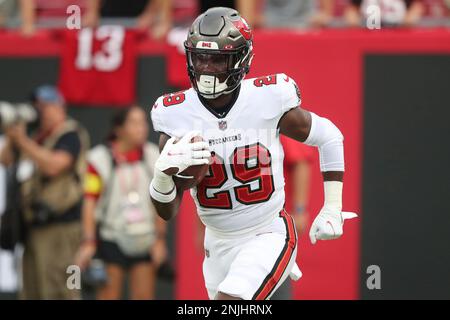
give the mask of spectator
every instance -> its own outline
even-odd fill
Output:
[[[346,23],[350,26],[356,27],[359,26],[365,26],[374,13],[371,9],[375,6],[379,8],[380,18],[380,25],[385,27],[396,26],[412,26],[417,24],[420,20],[423,14],[424,8],[421,0],[352,0],[345,11],[344,16]]]
[[[24,247],[23,266],[23,289],[20,296],[24,299],[64,299],[79,298],[79,290],[69,290],[66,285],[68,267],[73,264],[73,258],[80,241],[80,217],[83,191],[82,182],[85,165],[85,153],[89,146],[89,139],[85,130],[75,121],[67,118],[63,97],[54,86],[42,86],[37,88],[34,94],[35,105],[40,114],[40,127],[32,138],[27,137],[24,124],[9,125],[5,130],[7,141],[0,155],[0,161],[6,165],[14,164],[14,150],[19,152],[22,165],[21,175],[29,171],[28,177],[23,177],[24,181],[21,186],[22,210],[27,231]]]
[[[1,12],[4,11],[10,16],[15,16],[15,11],[19,11],[21,23],[20,28],[23,35],[28,37],[33,35],[36,31],[36,25],[40,18],[53,18],[57,17],[61,18],[58,25],[64,25],[63,23],[67,16],[67,7],[71,5],[78,5],[83,11],[84,5],[84,0],[61,0],[57,1],[49,0],[5,0],[4,2],[0,1],[0,26],[3,24],[1,23],[2,17]],[[14,3],[18,3],[18,9],[16,4]],[[21,10],[14,10],[19,9]]]
[[[450,17],[450,0],[423,0],[424,8],[425,6],[424,13],[424,17],[428,18],[429,19],[441,20],[442,22],[447,19],[447,22],[450,22],[448,18]]]
[[[253,26],[252,21],[253,23],[258,15],[257,15],[259,0],[218,0],[214,1],[206,0],[198,0],[198,14],[202,13],[213,7],[226,7],[235,9],[239,11],[246,20],[248,22]]]
[[[113,120],[113,128],[107,144],[98,146],[91,150],[88,156],[88,171],[85,190],[85,201],[83,209],[83,228],[84,238],[75,261],[83,270],[87,267],[94,254],[106,264],[108,282],[97,293],[97,299],[120,299],[125,272],[129,270],[131,299],[154,299],[156,271],[166,258],[165,222],[158,217],[148,195],[148,186],[152,178],[154,161],[158,158],[158,147],[146,141],[148,134],[148,126],[144,111],[138,107],[118,111]]]
[[[213,7],[227,7],[235,9],[238,9],[239,3],[243,1],[241,0],[218,0],[214,1],[208,0],[200,0],[198,1],[199,7],[199,14],[203,13],[204,12]]]
[[[84,0],[61,0],[57,1],[49,0],[4,0],[0,2],[0,28],[6,21],[5,17],[10,16],[15,20],[15,11],[19,11],[20,18],[21,22],[20,26],[21,32],[24,36],[31,36],[35,33],[37,24],[40,23],[47,26],[51,18],[52,19],[59,18],[56,25],[59,27],[64,25],[64,22],[67,17],[67,7],[71,5],[78,5],[83,11],[84,7]],[[11,25],[14,23],[8,23]]]
[[[152,36],[156,39],[161,39],[167,35],[172,26],[172,7],[171,0],[135,0],[126,2],[122,0],[88,0],[86,12],[83,18],[83,25],[87,27],[96,27],[99,23],[100,17],[137,17],[136,27],[140,29],[145,30],[150,28]]]
[[[6,251],[0,248],[0,300],[2,293],[7,292],[13,297],[15,298],[15,294],[17,291],[17,269],[15,266],[15,256],[13,252]],[[6,192],[7,184],[6,182],[7,178],[7,173],[4,167],[0,163],[0,239],[2,236],[1,232],[5,229],[1,229],[2,217],[6,208],[7,196]],[[5,140],[3,134],[0,138],[0,149],[3,148]]]
[[[14,0],[2,0],[4,1],[0,1],[0,28],[1,28],[7,25],[9,18],[11,18],[14,14],[16,5],[16,1]]]
[[[33,0],[21,0],[19,1],[20,5],[21,27],[21,31],[24,36],[31,36],[34,34],[35,30],[35,22],[36,18],[35,5],[35,1]]]
[[[332,21],[334,0],[321,0],[317,2],[314,0],[265,0],[261,2],[261,0],[245,0],[240,5],[240,11],[247,21],[251,26],[271,28],[298,28],[321,27],[326,26]]]

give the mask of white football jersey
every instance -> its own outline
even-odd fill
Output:
[[[209,173],[197,187],[191,189],[191,194],[196,204],[198,213],[203,223],[209,228],[218,232],[237,232],[260,225],[281,211],[285,202],[284,189],[283,164],[284,154],[279,138],[278,124],[284,113],[299,106],[301,102],[299,91],[294,81],[283,73],[242,81],[239,95],[233,106],[224,117],[220,118],[203,105],[194,89],[162,96],[157,100],[152,109],[151,114],[154,130],[165,133],[172,137],[181,137],[190,130],[198,130],[209,144],[210,150],[214,152],[213,163],[209,169]]]

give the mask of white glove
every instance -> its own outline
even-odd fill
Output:
[[[342,212],[336,208],[324,206],[319,213],[315,219],[311,227],[309,235],[312,244],[315,244],[317,240],[329,240],[339,238],[343,233],[343,226],[345,219],[349,219],[357,217],[357,214],[352,212]]]
[[[345,219],[349,219],[357,217],[357,214],[352,212],[341,212],[342,204],[342,195],[343,183],[338,181],[324,181],[324,195],[325,197],[324,206],[314,220],[309,233],[310,239],[312,244],[315,244],[317,240],[329,240],[339,238],[343,233],[343,226]]]
[[[197,131],[190,131],[183,136],[177,143],[175,138],[173,137],[168,140],[155,164],[155,169],[170,176],[181,172],[190,166],[197,165],[209,164],[210,153],[208,143],[204,141],[191,143],[191,139],[201,134]],[[163,172],[170,168],[175,168],[174,173]]]
[[[172,175],[182,172],[187,168],[193,165],[198,165],[209,164],[209,160],[211,155],[208,148],[208,144],[204,141],[191,143],[192,138],[201,134],[197,131],[191,131],[184,135],[180,140],[176,142],[176,138],[172,137],[166,143],[160,155],[155,163],[154,175],[151,183],[149,189],[151,197],[156,200],[163,203],[171,202],[176,196],[176,190]]]

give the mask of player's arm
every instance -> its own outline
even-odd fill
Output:
[[[343,136],[338,128],[329,120],[318,116],[300,108],[294,108],[284,114],[280,121],[280,132],[289,137],[305,144],[319,147],[319,152],[326,153],[327,158],[331,156],[330,163],[321,163],[321,169],[327,169],[322,171],[324,181],[343,181],[344,165],[343,142]],[[314,132],[310,132],[314,120],[314,125]],[[315,135],[310,137],[310,133]],[[333,144],[331,149],[329,144]]]
[[[279,125],[281,133],[291,138],[309,145],[318,147],[320,158],[320,166],[324,180],[324,206],[314,221],[310,231],[310,237],[313,244],[318,239],[323,240],[339,238],[343,232],[343,225],[344,219],[356,216],[350,213],[342,212],[342,192],[343,186],[344,164],[343,136],[340,130],[329,120],[300,108],[294,108],[284,114],[280,121]]]
[[[163,202],[164,197],[160,197],[156,196],[159,200],[159,201],[154,198],[152,194],[153,182],[150,186],[150,193],[152,202],[159,216],[166,221],[169,220],[177,214],[181,201],[183,194],[182,190],[176,190],[176,187],[171,176],[168,176],[161,172],[160,173],[156,168],[154,174],[159,180],[163,181],[158,183],[162,185],[163,190],[159,190],[162,196],[166,196],[171,194],[175,189],[175,196],[172,201],[167,202]],[[159,140],[159,150],[161,154],[167,142],[171,137],[161,132]]]
[[[13,141],[14,145],[29,157],[46,176],[56,176],[70,167],[75,162],[75,158],[71,151],[71,150],[62,149],[49,150],[41,146],[27,136],[24,124],[19,124],[17,125],[11,126],[5,129],[6,134],[9,139]],[[69,149],[75,148],[74,146],[70,145]]]
[[[165,220],[173,218],[178,212],[183,194],[183,192],[177,188],[172,177],[176,173],[180,172],[193,165],[209,164],[209,160],[210,154],[207,143],[203,141],[191,143],[192,138],[199,135],[199,132],[191,131],[186,134],[177,142],[175,137],[171,137],[163,133],[160,136],[159,146],[160,150],[160,155],[155,164],[154,176],[149,187],[150,194],[152,201],[159,216]]]
[[[21,30],[22,28],[22,34],[26,36],[29,36],[33,34],[35,29],[36,13],[36,1],[26,0],[20,0],[19,2],[21,19],[22,21]]]
[[[85,12],[83,16],[83,20],[82,23],[83,27],[89,27],[93,28],[97,26],[99,22],[101,7],[101,0],[87,0],[86,5]]]

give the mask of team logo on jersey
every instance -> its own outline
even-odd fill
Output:
[[[226,130],[227,128],[227,121],[223,120],[222,120],[218,122],[218,126],[220,130]]]

